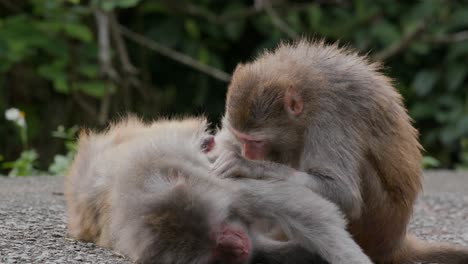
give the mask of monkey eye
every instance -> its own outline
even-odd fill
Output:
[[[264,143],[264,141],[262,140],[250,140],[247,142],[254,144],[259,145]]]

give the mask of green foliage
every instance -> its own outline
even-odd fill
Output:
[[[39,175],[39,171],[36,167],[37,163],[38,153],[33,149],[23,151],[18,159],[12,162],[7,162],[3,163],[3,169],[9,169],[9,176],[24,176]]]
[[[99,9],[113,15],[119,23],[166,48],[188,55],[203,65],[230,73],[238,62],[249,60],[264,49],[273,47],[282,40],[289,40],[291,33],[276,25],[268,13],[254,8],[251,1],[231,1],[224,3],[214,0],[192,1],[178,0],[164,1],[116,0],[27,0],[23,1],[9,1],[17,8],[9,9],[0,2],[0,88],[0,111],[14,105],[28,112],[28,143],[40,152],[39,167],[45,170],[51,161],[55,164],[48,169],[53,173],[62,173],[72,155],[59,156],[52,161],[53,153],[63,152],[62,145],[45,136],[60,123],[69,128],[76,124],[92,127],[102,127],[105,120],[113,119],[125,112],[136,112],[147,117],[169,114],[204,113],[217,122],[224,108],[224,98],[227,84],[124,37],[124,41],[131,65],[126,65],[124,57],[118,47],[115,33],[111,32],[111,64],[115,77],[100,65],[95,10]],[[333,2],[273,1],[273,8],[289,30],[307,37],[324,38],[328,43],[336,41],[359,50],[361,54],[369,53],[370,59],[384,58],[384,72],[395,80],[395,85],[403,95],[410,114],[421,133],[421,141],[427,152],[423,165],[446,167],[467,167],[468,109],[468,42],[465,35],[468,28],[468,2],[432,0],[425,1],[354,0]],[[13,160],[21,154],[20,147],[12,141],[0,148],[6,160]],[[17,137],[9,127],[0,127],[0,137]]]
[[[33,12],[8,16],[0,21],[0,69],[0,73],[14,69],[17,64],[25,62],[37,72],[37,76],[51,82],[52,86],[57,93],[69,94],[75,91],[82,91],[87,94],[95,95],[104,93],[106,82],[96,78],[98,71],[95,65],[96,55],[96,45],[91,28],[81,20],[93,13],[89,10],[77,5],[69,6],[66,1],[48,0],[29,0]],[[90,89],[90,80],[93,85]]]
[[[116,8],[128,8],[136,6],[140,1],[141,0],[93,0],[91,5],[96,6],[101,8],[104,10],[108,11],[112,10]]]
[[[76,136],[78,129],[77,125],[67,129],[63,126],[59,126],[52,134],[53,137],[58,138],[64,140],[65,147],[67,152],[65,155],[59,154],[55,155],[54,158],[53,163],[49,166],[48,170],[49,174],[54,175],[64,175],[70,166],[76,152]]]
[[[436,159],[434,157],[428,156],[423,156],[422,163],[423,168],[425,169],[438,168],[440,166],[440,162]]]
[[[462,169],[467,170],[468,168],[468,138],[463,138],[462,141],[462,154],[461,161],[458,165],[458,169]]]

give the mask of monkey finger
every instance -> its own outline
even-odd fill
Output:
[[[223,163],[225,164],[222,164],[218,167],[212,171],[215,176],[221,178],[230,178],[233,171],[233,164],[227,163]]]
[[[236,154],[230,151],[225,151],[220,155],[213,165],[212,168],[213,171],[218,171],[222,170],[220,168],[230,167],[234,165],[237,161],[239,159]]]
[[[227,159],[217,164],[218,165],[212,169],[213,173],[218,177],[222,178],[226,178],[235,177],[239,175],[240,169],[236,160],[232,159]]]
[[[243,174],[239,173],[239,172],[238,168],[234,167],[229,167],[223,172],[219,174],[218,175],[219,178],[238,178],[244,176]]]
[[[219,167],[223,164],[228,160],[231,158],[229,158],[230,154],[230,151],[223,151],[216,159],[214,163],[213,164],[212,169],[214,170]]]

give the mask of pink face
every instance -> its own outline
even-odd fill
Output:
[[[223,224],[221,228],[212,234],[214,240],[216,245],[212,253],[212,258],[214,261],[221,260],[225,263],[232,264],[237,264],[246,263],[249,259],[251,248],[249,237],[244,229],[238,226],[227,224]]]
[[[242,146],[242,155],[246,158],[252,160],[262,160],[265,158],[266,154],[266,144],[265,139],[258,137],[254,137],[237,131],[231,128],[232,129],[230,129],[237,139],[238,139]]]

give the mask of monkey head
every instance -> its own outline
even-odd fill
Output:
[[[247,229],[238,221],[231,219],[228,211],[219,197],[217,190],[212,191],[207,188],[202,187],[196,179],[186,178],[179,172],[171,171],[177,175],[171,178],[175,182],[157,201],[152,203],[144,217],[144,223],[152,234],[152,240],[142,252],[145,252],[139,262],[144,263],[167,263],[228,264],[239,264],[248,263],[251,253],[251,241]],[[218,199],[213,202],[210,196],[214,196]]]
[[[249,159],[260,160],[270,160],[287,163],[292,159],[291,154],[296,152],[302,141],[307,122],[308,114],[314,106],[310,103],[311,91],[303,88],[306,81],[300,67],[294,67],[286,62],[278,61],[269,61],[268,54],[253,62],[245,64],[239,64],[234,73],[227,92],[225,117],[223,126],[229,129],[241,144],[243,156]]]

